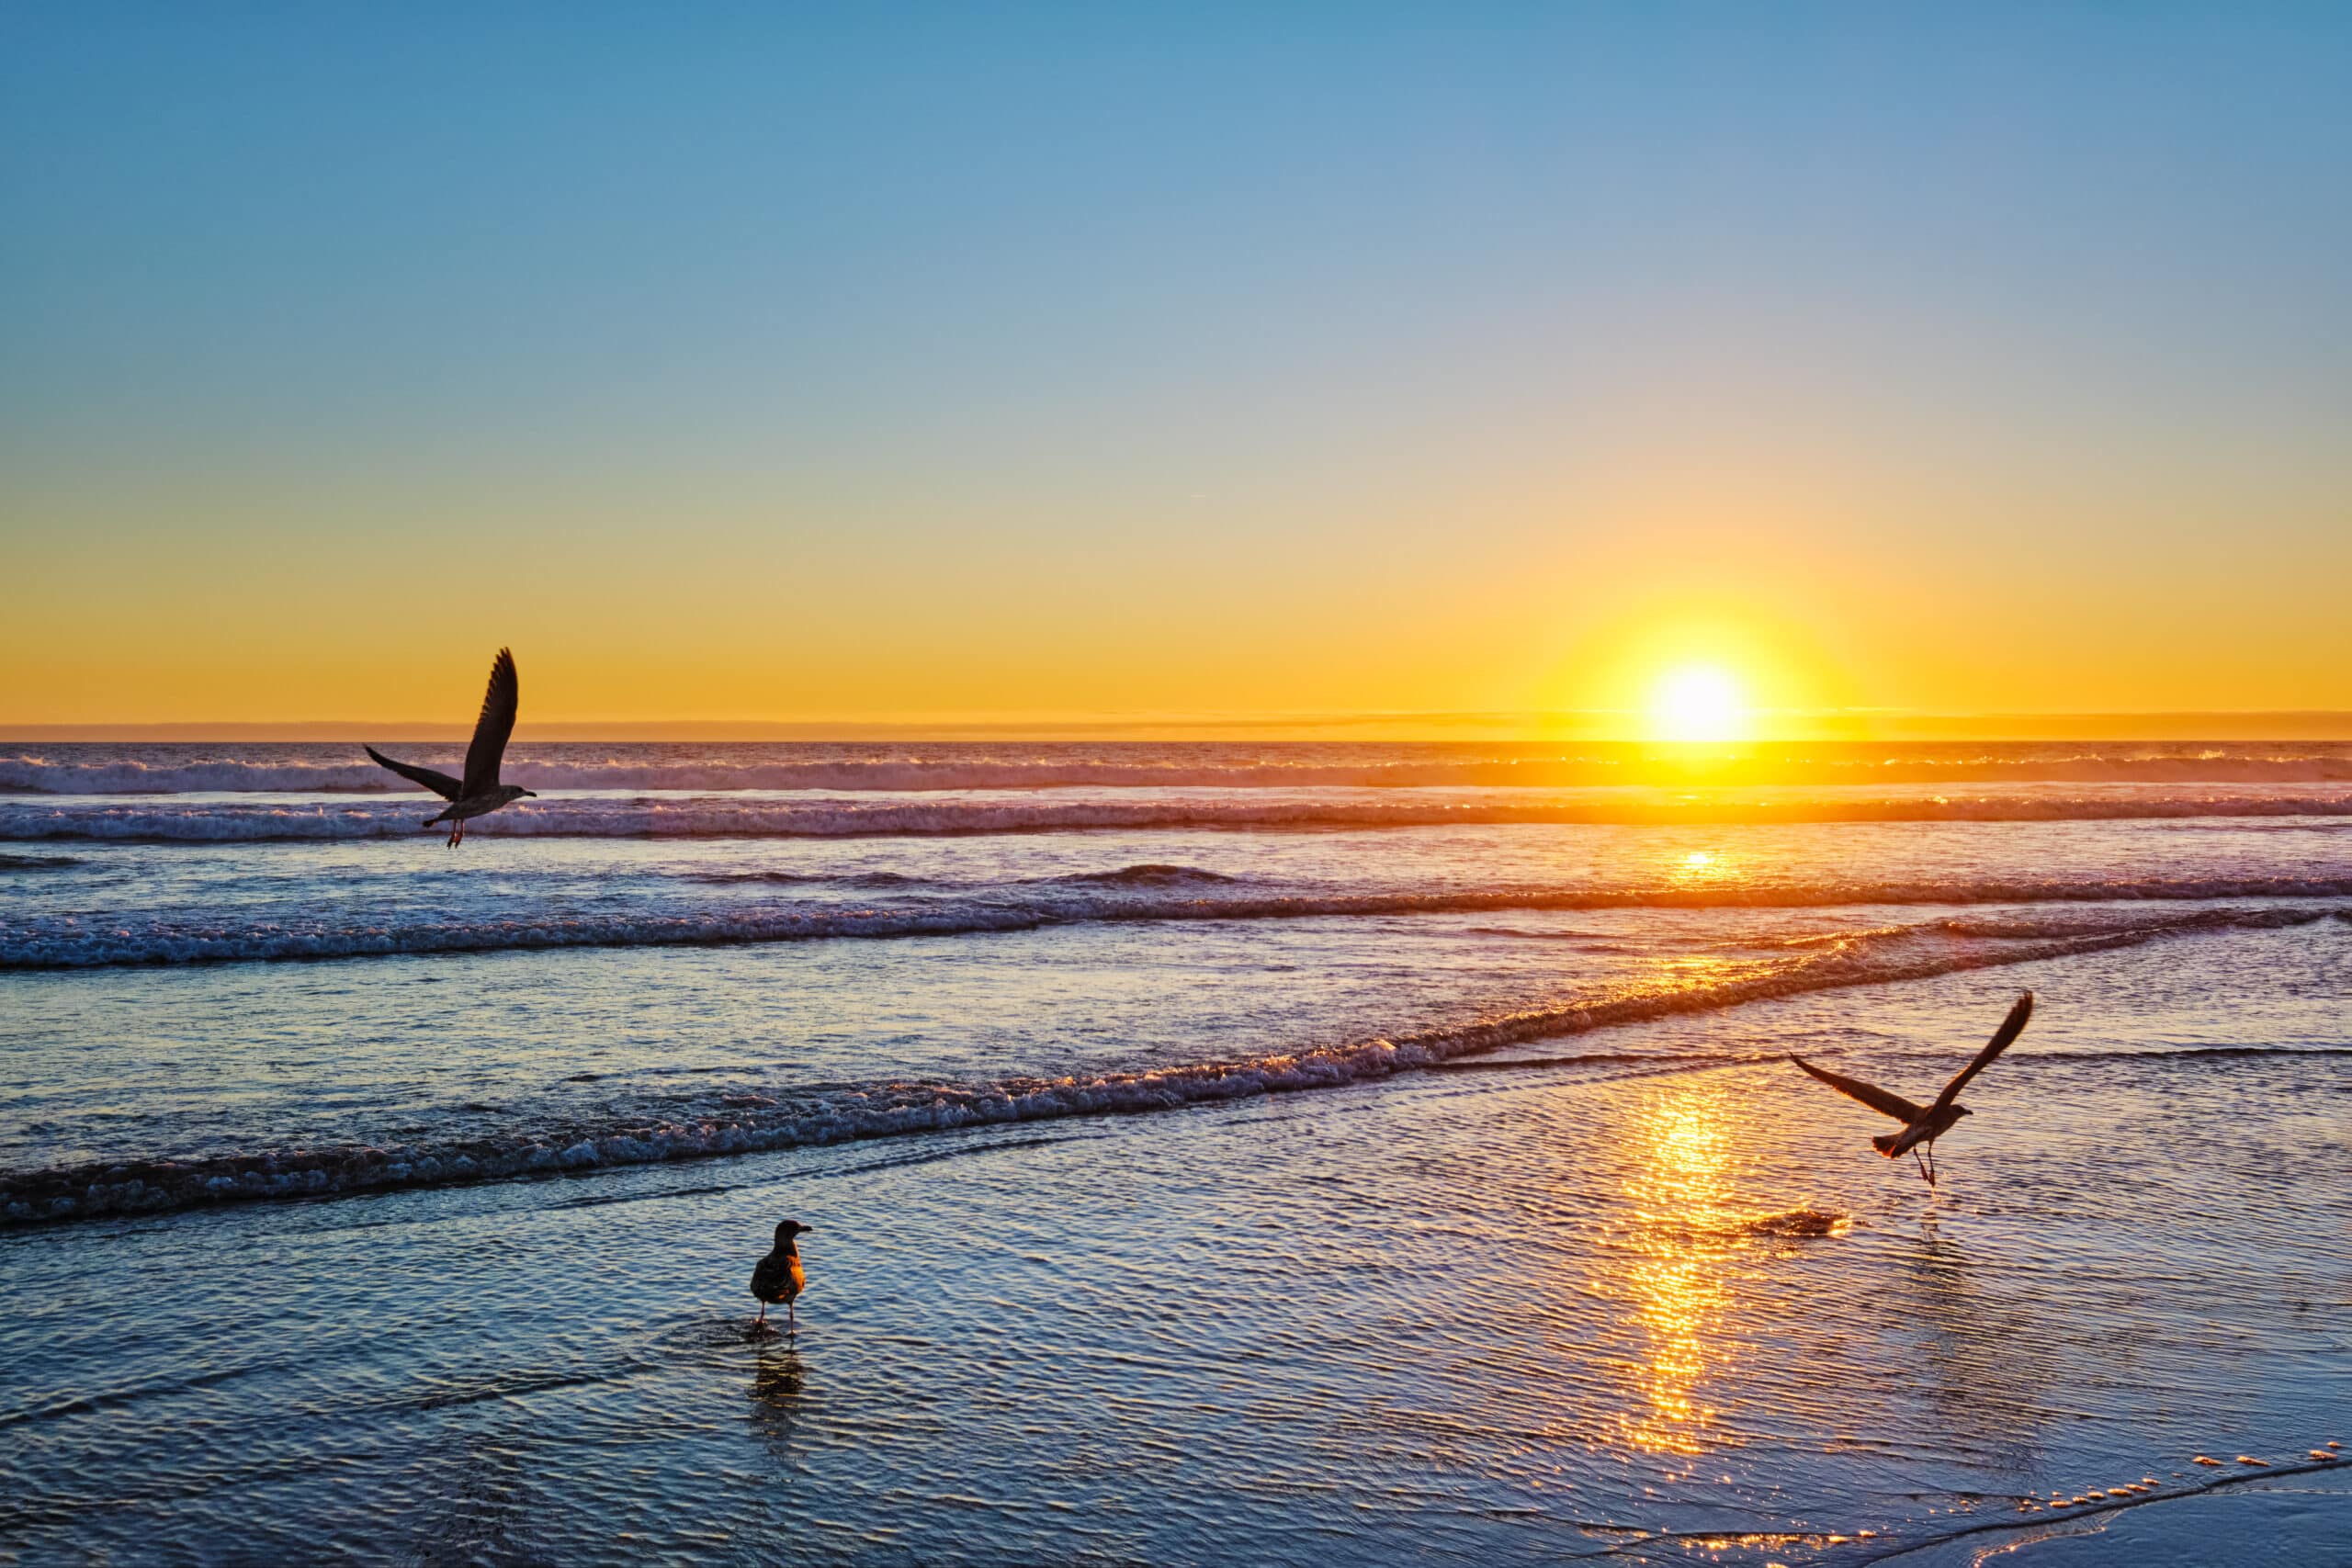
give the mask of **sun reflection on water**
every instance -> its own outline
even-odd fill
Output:
[[[1728,1359],[1729,1343],[1722,1329],[1730,1295],[1721,1269],[1737,1218],[1731,1205],[1727,1165],[1731,1144],[1728,1111],[1721,1085],[1692,1083],[1664,1089],[1642,1101],[1625,1133],[1635,1163],[1623,1188],[1634,1220],[1620,1239],[1625,1266],[1611,1292],[1627,1301],[1643,1343],[1627,1365],[1639,1404],[1624,1416],[1624,1438],[1645,1451],[1694,1455],[1705,1451],[1717,1411],[1703,1401],[1702,1386]]]
[[[1699,848],[1682,852],[1669,852],[1664,863],[1664,874],[1673,884],[1683,886],[1713,886],[1740,881],[1744,876],[1744,869],[1732,852],[1720,848]]]

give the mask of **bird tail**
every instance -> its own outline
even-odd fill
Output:
[[[1896,1152],[1895,1145],[1905,1134],[1901,1132],[1877,1135],[1871,1138],[1872,1146],[1888,1158],[1894,1157]]]

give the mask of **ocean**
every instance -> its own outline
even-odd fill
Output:
[[[1074,743],[521,744],[504,776],[538,792],[445,847],[430,798],[339,744],[0,744],[0,1562],[2352,1562],[2352,746],[2324,743],[1640,746]],[[2028,987],[2039,1007],[2020,1043],[1969,1088],[1935,1188],[1867,1142],[1892,1124],[1802,1075],[1790,1053],[1928,1100]],[[781,1217],[811,1224],[798,1335],[748,1342],[748,1272]],[[452,768],[459,748],[421,743],[392,754]]]

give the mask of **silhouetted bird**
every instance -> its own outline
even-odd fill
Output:
[[[1903,1131],[1872,1138],[1873,1146],[1889,1159],[1926,1145],[1926,1157],[1919,1168],[1931,1186],[1937,1181],[1932,1151],[1933,1142],[1972,1111],[1956,1102],[1963,1087],[2018,1039],[2032,1012],[2035,995],[2030,990],[2023,992],[1984,1048],[1946,1085],[1933,1103],[1924,1108],[1869,1083],[1824,1070],[1792,1054],[1789,1058],[1812,1077],[1856,1100],[1905,1124]]]
[[[401,762],[366,747],[368,755],[379,765],[445,797],[451,804],[424,826],[453,823],[447,843],[452,848],[461,842],[466,820],[503,807],[519,798],[535,797],[535,792],[498,782],[502,759],[515,722],[520,690],[512,652],[502,647],[493,662],[483,704],[468,751],[462,781],[427,768]]]
[[[753,1331],[764,1328],[767,1305],[783,1304],[788,1308],[788,1330],[797,1332],[797,1314],[794,1305],[807,1280],[797,1249],[796,1236],[813,1228],[787,1219],[775,1226],[774,1248],[758,1261],[752,1277],[751,1292],[763,1303]]]

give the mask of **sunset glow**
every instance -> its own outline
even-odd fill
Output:
[[[2341,333],[2345,217],[2324,201],[2352,149],[2327,42],[2217,51],[2182,17],[2075,16],[2086,62],[2175,49],[2200,95],[2165,70],[2064,72],[2021,47],[1976,53],[1969,12],[1860,28],[1851,53],[1735,6],[1699,64],[1623,88],[1714,34],[1648,7],[1562,6],[1460,32],[1454,66],[1432,71],[1418,27],[1301,22],[1238,43],[1210,11],[1151,24],[1023,36],[976,13],[932,16],[918,56],[876,16],[753,11],[727,46],[686,28],[619,45],[589,28],[558,70],[519,11],[451,55],[402,39],[417,18],[149,12],[134,51],[67,7],[41,8],[0,53],[8,367],[0,386],[0,726],[394,724],[412,734],[503,644],[530,660],[526,739],[606,725],[956,728],[1221,719],[1234,735],[1345,738],[1873,739],[1919,731],[1818,716],[2192,715],[2352,711]],[[1685,660],[1736,676],[1736,702],[1696,687],[1653,725],[1651,683]],[[424,104],[465,128],[463,158],[397,130]],[[358,90],[317,101],[298,66],[348,57]],[[2201,150],[2152,183],[2132,159],[2155,144]],[[842,97],[775,85],[817,61]],[[1960,233],[1980,263],[1958,288],[1941,265]],[[2158,734],[2244,733],[2202,719]]]
[[[1659,682],[1651,709],[1656,739],[1692,742],[1727,741],[1747,738],[1752,719],[1739,684],[1721,669],[1702,666],[1678,670]]]
[[[2008,1562],[2037,1568],[2340,1560],[2352,1531],[2339,1281],[2352,1278],[2352,1189],[2331,1166],[2352,1080],[2352,6],[1369,4],[1264,6],[28,4],[0,23],[0,1562],[519,1559],[614,1568],[675,1558],[1386,1564]]]

